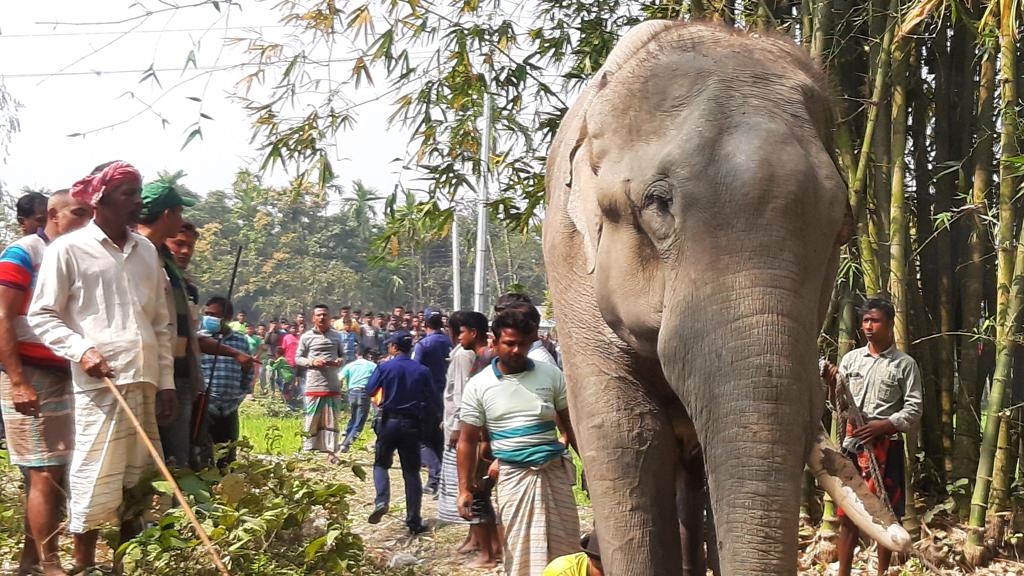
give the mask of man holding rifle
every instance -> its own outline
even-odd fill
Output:
[[[72,197],[94,207],[94,219],[83,228],[63,236],[52,243],[42,259],[28,316],[29,324],[43,343],[60,356],[70,360],[74,398],[75,444],[69,471],[70,499],[69,530],[73,535],[76,567],[94,566],[98,528],[105,523],[118,523],[124,488],[134,486],[154,465],[144,441],[135,430],[107,380],[112,381],[144,428],[149,441],[159,447],[158,420],[163,423],[173,420],[177,404],[173,375],[172,333],[165,292],[165,278],[156,247],[142,236],[131,231],[129,226],[138,222],[142,208],[140,173],[128,163],[118,161],[101,165],[71,188]],[[122,542],[139,527],[122,523]]]
[[[918,425],[922,410],[922,387],[919,367],[912,357],[896,349],[893,334],[895,310],[891,303],[881,298],[871,298],[861,309],[861,327],[868,345],[854,350],[844,356],[838,367],[825,361],[822,374],[830,388],[830,398],[836,398],[837,374],[843,375],[848,387],[848,398],[855,404],[847,409],[850,416],[843,448],[868,482],[869,487],[877,494],[879,489],[873,477],[881,478],[890,505],[897,518],[901,518],[905,508],[905,469],[903,433],[911,432]],[[849,576],[855,546],[859,537],[859,530],[839,509],[841,523],[838,546],[840,576]],[[891,550],[878,546],[878,574],[886,574],[891,560]]]
[[[181,193],[175,177],[166,176],[143,186],[141,194],[143,206],[137,230],[158,249],[166,279],[166,303],[172,326],[175,383],[178,409],[174,420],[159,427],[164,457],[169,466],[186,467],[196,452],[193,448],[193,422],[204,415],[193,415],[193,406],[198,395],[205,390],[206,383],[203,379],[199,364],[199,352],[229,357],[247,369],[251,368],[253,360],[246,352],[221,344],[211,335],[197,335],[195,314],[192,308],[185,272],[198,234],[194,226],[185,234],[184,241],[191,239],[193,245],[187,248],[188,256],[182,261],[169,245],[169,241],[181,235],[184,227],[183,208],[194,206],[195,200]],[[197,458],[192,463],[195,468],[202,464]]]

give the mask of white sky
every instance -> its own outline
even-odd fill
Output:
[[[250,121],[239,104],[226,97],[244,72],[234,69],[201,76],[168,92],[153,108],[171,123],[165,129],[158,116],[148,111],[123,124],[81,137],[67,137],[73,133],[84,133],[127,120],[163,94],[167,88],[198,73],[190,68],[184,75],[181,71],[194,39],[203,38],[196,55],[198,70],[246,61],[238,47],[224,47],[220,39],[226,34],[247,35],[243,27],[262,27],[267,36],[284,33],[270,2],[245,2],[244,10],[232,10],[227,33],[223,22],[203,36],[219,15],[210,7],[154,15],[108,47],[88,55],[140,23],[136,21],[109,25],[52,25],[43,22],[110,22],[140,14],[127,0],[51,0],[47,2],[0,2],[0,77],[11,94],[24,105],[18,114],[22,130],[13,137],[7,158],[0,160],[0,182],[15,194],[23,186],[57,189],[68,187],[99,163],[120,158],[136,165],[148,181],[159,170],[183,170],[189,175],[182,182],[198,193],[229,187],[238,168],[258,167],[260,159],[257,144],[250,144]],[[390,99],[360,107],[356,130],[340,134],[333,164],[342,184],[358,178],[385,194],[393,189],[401,169],[395,158],[404,157],[409,134],[386,127]],[[215,120],[202,122],[203,137],[180,149],[201,107],[188,96],[203,98],[202,111]],[[152,63],[164,88],[151,82],[139,83],[142,74]],[[367,88],[348,96],[355,101],[370,99],[377,93]],[[279,170],[266,177],[269,184],[284,184],[288,177]],[[349,64],[338,68],[347,77]],[[138,99],[124,94],[132,90]]]

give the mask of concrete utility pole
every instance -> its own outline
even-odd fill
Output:
[[[453,303],[452,312],[457,311],[461,309],[461,276],[459,250],[458,221],[457,207],[453,199],[452,205],[453,219],[450,231],[452,242],[452,273],[453,295]]]
[[[478,212],[475,271],[474,280],[474,296],[473,309],[486,315],[488,305],[486,301],[486,267],[488,247],[487,237],[488,217],[487,211],[488,191],[490,176],[490,163],[492,131],[491,120],[491,95],[485,91],[484,99],[483,123],[481,153],[481,167],[478,182],[478,196],[477,200]],[[485,86],[487,85],[485,76]]]

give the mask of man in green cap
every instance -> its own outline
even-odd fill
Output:
[[[179,408],[173,421],[159,428],[165,459],[169,465],[180,467],[203,464],[193,459],[192,425],[193,419],[192,409],[195,399],[204,388],[199,361],[199,351],[232,358],[245,366],[251,365],[252,359],[249,355],[219,343],[216,339],[205,336],[197,337],[194,311],[190,305],[184,273],[166,245],[166,240],[177,235],[183,224],[183,209],[194,205],[196,200],[182,193],[176,176],[166,176],[145,185],[142,190],[143,207],[137,230],[157,247],[167,276],[167,304],[170,316],[175,325],[173,331],[174,380]]]

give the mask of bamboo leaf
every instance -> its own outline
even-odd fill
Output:
[[[182,71],[183,73],[188,67],[190,63],[194,69],[197,69],[196,56],[194,50],[190,50],[187,57],[184,65]]]
[[[181,148],[183,151],[196,137],[202,139],[202,131],[200,127],[197,127],[191,131],[185,140]]]

